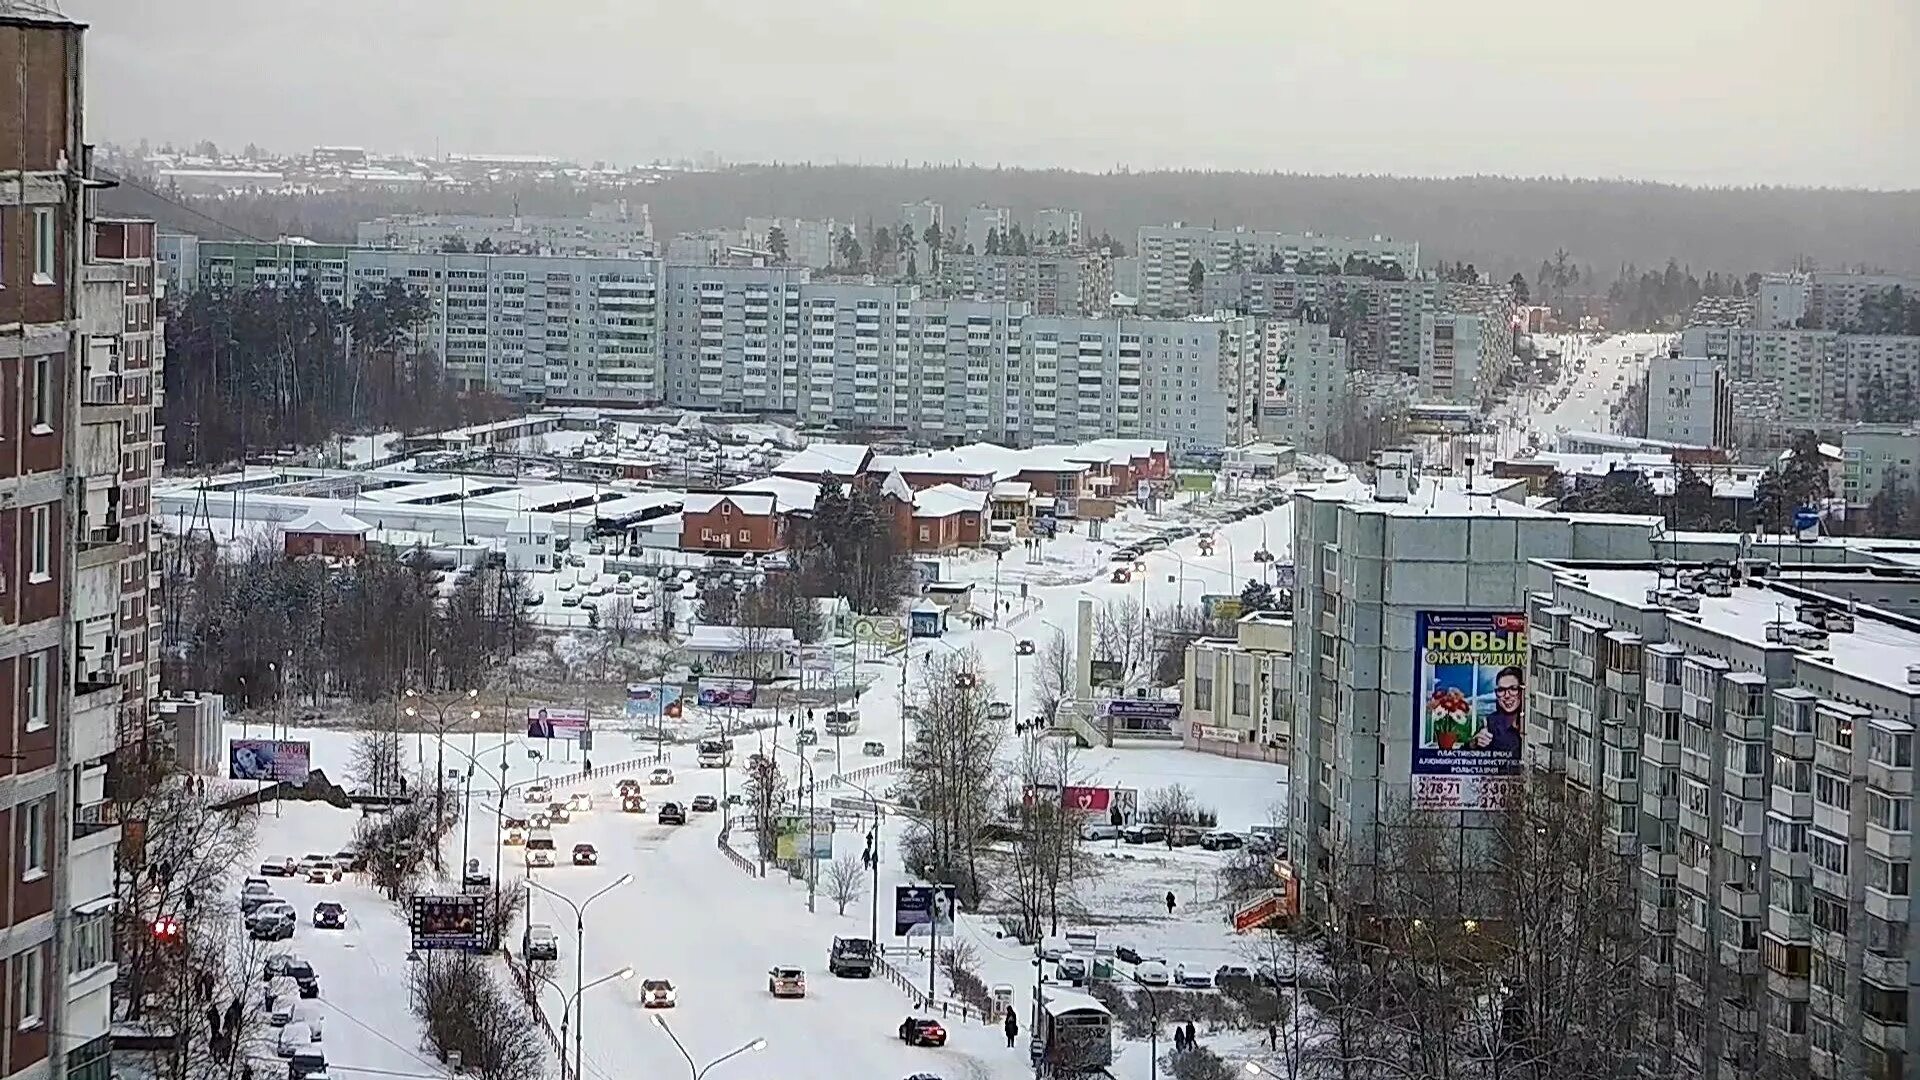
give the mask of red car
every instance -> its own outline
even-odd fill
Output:
[[[947,1032],[939,1022],[928,1018],[913,1018],[909,1017],[900,1027],[899,1036],[903,1042],[910,1046],[933,1047],[944,1047],[947,1040]]]

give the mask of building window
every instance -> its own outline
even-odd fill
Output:
[[[24,804],[20,807],[22,863],[22,879],[31,881],[45,876],[47,860],[47,817],[48,799],[43,797]]]
[[[1207,711],[1212,711],[1213,693],[1212,681],[1210,677],[1196,671],[1193,682],[1193,691],[1195,707]]]
[[[1817,771],[1815,775],[1814,798],[1816,803],[1843,811],[1850,810],[1851,798],[1850,779],[1823,771]]]
[[[106,1034],[88,1041],[69,1053],[66,1065],[66,1074],[69,1080],[108,1080],[112,1073],[112,1034]]]
[[[33,360],[31,370],[31,433],[44,435],[52,431],[51,422],[55,405],[53,366],[51,356],[39,356]]]
[[[43,504],[29,508],[29,543],[30,547],[29,582],[38,583],[50,580],[51,540],[51,506]]]
[[[110,912],[78,917],[74,922],[71,938],[70,973],[76,975],[115,961],[113,930]]]
[[[54,269],[56,249],[54,213],[51,208],[36,208],[34,212],[34,256],[33,283],[39,285],[54,285]]]
[[[28,657],[25,672],[25,695],[26,699],[25,728],[29,733],[45,729],[48,724],[49,652],[44,650],[32,654]]]

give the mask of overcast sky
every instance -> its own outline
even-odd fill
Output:
[[[1480,173],[1625,177],[1708,184],[1774,183],[1920,188],[1920,4],[1913,0],[881,0],[63,0],[67,14],[88,22],[89,124],[95,140],[199,140],[293,151],[328,143],[417,152],[545,153],[626,163],[714,154],[731,161],[961,161],[1091,169],[1199,168],[1444,175]]]

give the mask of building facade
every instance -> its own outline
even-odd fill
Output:
[[[1864,507],[1884,491],[1890,489],[1904,497],[1920,490],[1920,428],[1910,424],[1860,424],[1848,426],[1841,434],[1842,493],[1851,507]]]
[[[1655,357],[1647,363],[1644,438],[1683,445],[1714,448],[1730,446],[1732,436],[1732,393],[1721,364],[1704,357]]]
[[[1418,268],[1418,245],[1379,237],[1364,239],[1328,237],[1312,234],[1175,224],[1140,227],[1137,234],[1138,282],[1141,310],[1148,314],[1181,316],[1202,309],[1190,285],[1191,266],[1198,261],[1206,275],[1252,272],[1339,274],[1353,258],[1399,266],[1406,278],[1413,278]]]
[[[1007,207],[996,207],[980,204],[968,209],[958,238],[960,243],[959,251],[950,254],[963,254],[970,251],[976,254],[985,254],[988,249],[988,235],[996,233],[1002,236],[1010,234],[1013,223],[1012,213]]]
[[[1082,213],[1078,209],[1044,208],[1034,212],[1029,233],[1029,241],[1036,246],[1073,250],[1084,246],[1087,240]]]
[[[1112,265],[1105,253],[1083,251],[1026,255],[994,254],[944,254],[932,291],[945,297],[1024,303],[1036,315],[1092,316],[1107,312],[1112,291]]]
[[[106,1078],[111,1072],[112,987],[117,974],[111,920],[119,826],[105,787],[108,767],[122,743],[145,735],[149,649],[147,482],[155,469],[153,411],[159,371],[152,222],[94,223],[91,213],[91,150],[84,144],[83,27],[45,9],[15,7],[0,12],[0,48],[9,59],[17,104],[0,114],[0,410],[0,700],[6,701],[6,784],[0,798],[9,902],[0,920],[0,965],[4,965],[8,1021],[0,1046],[0,1076]]]
[[[747,217],[744,224],[742,239],[745,246],[772,252],[770,238],[775,228],[779,230],[786,246],[784,264],[825,270],[836,263],[836,239],[846,226],[831,219],[823,220],[771,217]]]
[[[356,235],[357,246],[436,254],[448,249],[479,253],[616,258],[643,257],[654,255],[654,236],[647,204],[633,204],[624,199],[592,206],[586,216],[420,214],[389,216],[358,224]]]
[[[1262,381],[1256,425],[1260,435],[1315,453],[1325,448],[1348,397],[1348,341],[1332,335],[1327,324],[1302,322],[1296,319],[1270,319],[1264,325],[1261,366]]]
[[[1279,612],[1255,612],[1236,620],[1234,636],[1200,638],[1186,649],[1182,687],[1181,739],[1188,748],[1230,756],[1285,761],[1292,746],[1293,626],[1289,615]]]

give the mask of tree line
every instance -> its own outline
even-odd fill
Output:
[[[294,287],[204,288],[169,306],[166,329],[169,358],[164,377],[170,414],[165,434],[170,462],[205,466],[236,460],[259,451],[314,445],[346,432],[389,429],[408,431],[439,429],[500,418],[512,413],[510,404],[492,393],[460,390],[447,377],[439,360],[418,344],[416,333],[430,315],[426,297],[391,281],[381,290],[363,290],[349,309],[323,298],[310,283]]]

